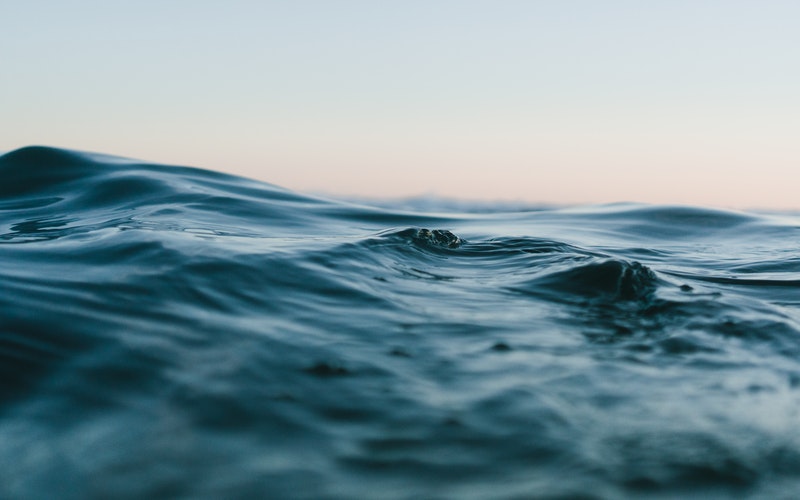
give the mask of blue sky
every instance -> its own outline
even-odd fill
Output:
[[[467,0],[385,1],[37,1],[0,3],[4,28],[0,37],[0,151],[35,143],[102,152],[160,162],[199,166],[252,177],[302,191],[384,198],[429,193],[465,198],[519,200],[565,204],[634,201],[732,207],[800,208],[794,188],[800,157],[800,29],[800,1],[471,1]]]

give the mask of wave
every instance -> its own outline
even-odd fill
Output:
[[[709,208],[626,204],[503,212],[480,204],[453,211],[454,204],[381,203],[380,207],[303,195],[272,185],[210,171],[44,147],[28,147],[0,157],[0,379],[0,496],[7,498],[165,497],[402,498],[634,497],[688,495],[778,497],[799,487],[800,435],[795,429],[800,403],[800,325],[796,215],[743,213]],[[437,213],[420,208],[450,207]]]

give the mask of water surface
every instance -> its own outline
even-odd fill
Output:
[[[426,209],[373,207],[306,196],[270,185],[204,170],[148,164],[106,156],[34,146],[0,156],[0,498],[626,498],[683,496],[789,498],[800,486],[800,216],[722,211],[705,208],[622,204],[569,209],[504,212],[471,207],[454,214],[427,204]]]

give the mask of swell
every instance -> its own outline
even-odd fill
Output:
[[[45,148],[25,148],[0,157],[0,197],[0,374],[0,496],[12,498],[85,497],[191,497],[400,498],[442,496],[475,498],[680,496],[686,494],[772,496],[798,487],[800,441],[795,419],[800,407],[800,320],[796,252],[797,220],[790,216],[765,216],[693,207],[622,205],[509,213],[429,214],[324,200],[224,174]]]

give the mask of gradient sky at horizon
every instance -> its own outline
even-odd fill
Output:
[[[165,163],[197,166],[252,177],[300,191],[385,199],[429,193],[458,198],[577,204],[629,201],[743,208],[800,209],[794,184],[800,164],[800,1],[510,1],[433,0],[377,1],[57,1],[33,1],[0,3],[4,27],[0,40],[0,151],[38,144],[101,152]]]

